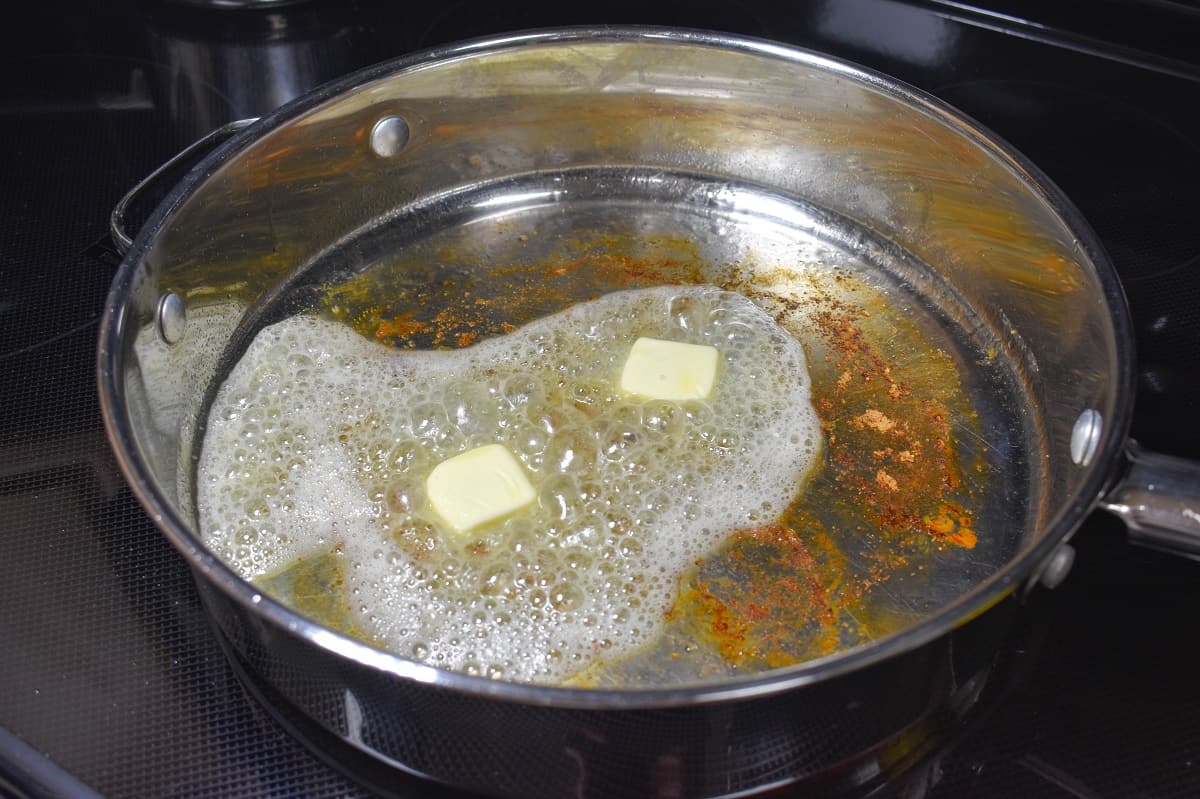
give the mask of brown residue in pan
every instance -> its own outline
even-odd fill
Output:
[[[843,608],[861,597],[848,595],[862,587],[843,584],[844,570],[839,551],[826,536],[817,534],[800,519],[802,530],[776,523],[736,532],[722,553],[698,563],[697,568],[682,581],[680,596],[669,618],[692,618],[697,637],[711,645],[730,663],[750,670],[785,666],[837,650],[842,640]]]
[[[611,291],[671,284],[708,283],[693,243],[682,238],[650,237],[638,243],[636,254],[629,254],[629,242],[612,235],[597,235],[582,241],[574,240],[558,242],[551,252],[563,252],[563,258],[538,257],[479,268],[474,254],[449,251],[436,253],[436,261],[446,265],[432,271],[426,262],[415,256],[408,259],[399,256],[384,269],[373,268],[323,291],[323,310],[353,326],[359,333],[387,345],[402,348],[461,348],[487,337],[511,332],[525,323]]]
[[[872,591],[900,574],[918,573],[943,550],[977,545],[970,514],[961,504],[972,494],[950,419],[970,420],[972,416],[951,357],[931,346],[898,360],[875,344],[887,332],[886,309],[872,309],[819,290],[802,305],[782,303],[776,296],[767,305],[783,308],[783,316],[808,320],[802,338],[810,355],[814,401],[825,435],[825,456],[799,497],[777,523],[735,533],[724,549],[704,560],[683,580],[672,618],[692,618],[702,637],[736,668],[757,669],[802,662],[886,634],[894,622],[876,614]]]

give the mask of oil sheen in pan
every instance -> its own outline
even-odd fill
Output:
[[[339,243],[311,263],[297,268],[272,297],[252,310],[235,341],[244,345],[264,325],[304,311],[339,320],[371,339],[400,349],[466,347],[611,291],[677,284],[711,284],[749,296],[804,345],[825,441],[822,457],[791,507],[739,531],[678,578],[677,598],[665,616],[665,632],[633,654],[616,660],[600,658],[570,679],[588,685],[675,685],[784,666],[835,652],[902,629],[967,591],[1012,556],[1038,505],[1037,481],[1025,457],[1027,432],[1019,388],[980,322],[934,271],[862,226],[792,198],[699,176],[607,168],[538,175],[456,191],[400,211]],[[331,551],[256,580],[265,590],[331,627],[369,639],[344,591],[344,566]]]

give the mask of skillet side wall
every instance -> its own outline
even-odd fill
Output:
[[[822,790],[862,789],[909,769],[924,757],[936,755],[951,739],[954,728],[976,703],[1021,606],[1013,596],[959,628],[920,647],[829,680],[755,698],[661,708],[597,709],[554,707],[470,695],[392,675],[324,650],[269,624],[199,578],[201,596],[219,634],[231,645],[250,680],[271,687],[271,701],[303,714],[345,741],[424,777],[485,794],[536,799],[566,796],[652,796],[679,789],[684,796],[725,796],[790,782]]]

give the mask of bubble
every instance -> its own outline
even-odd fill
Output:
[[[267,502],[260,497],[257,497],[250,500],[246,505],[246,511],[249,516],[254,519],[265,519],[271,515],[270,507]]]
[[[566,567],[573,570],[584,571],[588,569],[592,562],[592,554],[589,550],[578,548],[571,548],[563,552],[562,561]]]
[[[646,430],[665,436],[669,436],[677,433],[680,427],[681,415],[680,407],[676,404],[659,401],[648,404],[642,413],[642,423]]]
[[[643,554],[644,549],[640,541],[636,537],[631,536],[621,539],[619,546],[619,551],[623,557],[630,558],[636,558]]]
[[[518,450],[524,456],[524,460],[532,465],[541,463],[551,436],[546,430],[530,427],[523,427],[517,432],[515,445]]]
[[[605,387],[599,385],[583,383],[577,383],[572,386],[569,396],[575,408],[586,411],[598,406],[605,395]]]
[[[411,429],[416,437],[429,439],[436,438],[448,423],[444,408],[439,404],[431,402],[424,402],[412,409],[411,416]]]
[[[638,444],[638,434],[634,428],[615,421],[608,429],[603,438],[601,446],[604,457],[611,461],[623,461]]]
[[[423,496],[423,492],[411,482],[406,481],[396,483],[386,489],[385,494],[388,509],[395,513],[406,514],[412,512],[418,507]]]
[[[553,435],[557,430],[561,423],[558,419],[561,414],[534,409],[529,412],[527,416],[532,426],[540,432],[545,433],[548,437]]]
[[[669,301],[668,311],[672,324],[685,331],[696,331],[700,329],[707,314],[702,304],[689,294],[673,297]]]
[[[556,610],[563,612],[574,610],[582,605],[584,598],[583,592],[576,586],[564,583],[559,583],[552,588],[549,595],[551,606]]]
[[[577,474],[585,474],[593,468],[596,460],[596,445],[594,440],[582,430],[569,429],[559,431],[546,443],[544,462],[553,468],[561,472]]]
[[[561,522],[568,522],[574,517],[576,509],[576,500],[580,493],[580,489],[572,477],[565,475],[550,475],[542,487],[539,500],[544,511],[549,519]]]
[[[513,407],[532,405],[540,399],[543,393],[542,383],[533,375],[522,373],[517,373],[503,382],[502,397]]]
[[[513,574],[506,565],[496,564],[485,570],[480,579],[480,593],[485,596],[500,596],[511,597],[513,593]]]

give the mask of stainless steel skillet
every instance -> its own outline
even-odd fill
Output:
[[[99,347],[100,391],[106,422],[127,479],[155,521],[191,563],[207,607],[243,666],[289,704],[348,741],[398,767],[470,789],[511,795],[638,794],[678,781],[689,795],[734,794],[794,781],[864,782],[922,748],[925,724],[966,704],[1007,626],[1015,595],[1068,564],[1068,537],[1097,505],[1122,514],[1137,537],[1196,555],[1199,523],[1193,465],[1138,452],[1127,438],[1134,369],[1127,311],[1114,272],[1083,219],[1034,167],[963,116],[906,86],[840,62],[768,43],[693,32],[618,30],[523,34],[431,52],[371,69],[330,85],[253,124],[208,156],[177,185],[131,246],[113,286]],[[313,622],[242,580],[198,541],[189,486],[213,386],[258,327],[311,304],[321,287],[370,273],[394,252],[539,265],[569,255],[647,262],[647,241],[694,244],[668,254],[703,277],[753,287],[782,262],[831,262],[849,275],[868,275],[927,325],[973,388],[984,467],[975,526],[985,547],[928,561],[945,570],[937,579],[901,581],[906,614],[882,637],[763,673],[620,690],[522,685],[448,672],[377,650]],[[552,243],[531,254],[524,248],[534,230]]]

